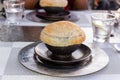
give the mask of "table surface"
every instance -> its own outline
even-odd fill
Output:
[[[111,80],[115,79],[116,80],[120,80],[120,62],[119,64],[120,58],[120,53],[117,52],[113,47],[114,43],[120,43],[120,34],[113,32],[114,36],[112,37],[110,37],[110,43],[105,43],[97,44],[97,46],[98,46],[104,50],[108,55],[110,59],[108,66],[101,70],[95,73],[88,75],[77,77],[53,77],[40,74],[33,72],[27,69],[21,65],[18,61],[18,54],[21,49],[25,46],[34,42],[35,41],[39,41],[39,38],[40,32],[43,28],[45,26],[50,23],[44,23],[38,22],[40,23],[34,22],[32,22],[28,20],[24,17],[23,21],[18,25],[10,26],[12,25],[5,25],[4,23],[4,19],[0,19],[0,42],[1,40],[0,45],[0,80],[17,80],[15,79],[22,80]],[[80,25],[85,32],[87,37],[86,41],[83,43],[93,43],[92,40],[92,32],[91,21],[90,17],[91,11],[71,11],[73,12],[80,18],[79,21],[75,22],[76,24]],[[97,12],[95,11],[94,11],[92,12]],[[26,13],[28,12],[27,10]]]

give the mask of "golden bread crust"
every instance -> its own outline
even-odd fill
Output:
[[[68,3],[68,1],[66,0],[40,0],[39,6],[40,5],[42,7],[66,7]]]
[[[52,23],[45,27],[41,32],[40,38],[41,40],[42,41],[47,44],[51,45],[52,46],[56,46],[63,47],[73,45],[80,44],[84,41],[86,36],[85,35],[84,31],[80,28],[81,27],[69,21],[58,21],[53,23]]]

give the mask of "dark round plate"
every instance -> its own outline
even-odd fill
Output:
[[[35,62],[39,65],[43,65],[45,67],[57,69],[69,69],[76,68],[76,70],[78,66],[80,68],[81,66],[81,68],[87,65],[88,65],[88,63],[92,60],[92,56],[84,61],[77,63],[73,63],[65,65],[67,64],[59,64],[47,61],[43,60],[38,56],[40,55],[34,54],[34,58]]]
[[[62,20],[66,20],[70,18],[70,12],[68,11],[64,11],[57,14],[47,14],[46,12],[39,10],[36,11],[36,16],[39,18],[50,21],[55,21]]]
[[[45,64],[56,66],[71,66],[82,65],[80,66],[86,65],[89,61],[90,63],[91,58],[92,54],[91,56],[91,52],[90,48],[83,44],[81,44],[77,50],[73,52],[70,60],[61,60],[63,61],[59,60],[55,60],[50,57],[52,54],[52,52],[48,50],[44,43],[39,43],[35,48],[35,50],[34,48],[35,54],[36,56],[34,57],[37,57],[38,62],[40,60]]]

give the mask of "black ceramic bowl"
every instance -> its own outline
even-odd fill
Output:
[[[47,15],[52,15],[59,14],[59,13],[64,11],[64,7],[44,7],[42,8],[46,11]]]
[[[52,59],[59,60],[70,60],[72,56],[72,52],[73,52],[80,47],[78,46],[80,45],[73,45],[65,47],[56,47],[46,44],[45,44],[48,49],[52,52],[51,57]]]

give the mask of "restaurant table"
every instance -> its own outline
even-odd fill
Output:
[[[39,41],[39,38],[40,32],[45,26],[49,24],[50,23],[34,22],[27,20],[25,16],[23,20],[24,21],[21,21],[19,25],[7,25],[3,22],[5,22],[5,19],[0,19],[0,57],[0,80],[114,80],[120,80],[120,53],[116,51],[117,50],[113,47],[115,43],[120,43],[120,34],[116,33],[117,32],[112,31],[113,36],[111,37],[110,38],[110,43],[103,43],[95,44],[99,47],[104,50],[109,57],[110,60],[108,65],[103,69],[97,72],[90,74],[82,76],[72,77],[57,77],[49,76],[37,73],[30,70],[21,65],[18,60],[18,56],[19,52],[21,49],[29,44]],[[78,21],[74,22],[79,25],[85,31],[86,35],[86,40],[83,42],[93,44],[92,30],[91,23],[91,19],[90,17],[91,13],[98,12],[96,11],[70,11],[73,13],[77,15],[80,19]],[[26,12],[27,13],[30,11],[25,11],[25,15],[26,17]]]

